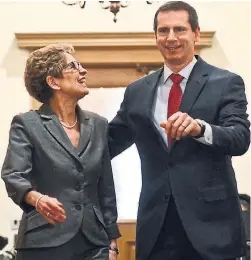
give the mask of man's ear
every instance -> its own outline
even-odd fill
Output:
[[[194,30],[195,36],[195,42],[198,42],[200,38],[200,27],[197,27],[195,31]]]
[[[54,90],[59,90],[60,88],[55,78],[51,76],[47,76],[46,78],[46,82],[48,86]]]

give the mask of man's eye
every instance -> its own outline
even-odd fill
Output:
[[[165,28],[159,28],[158,32],[159,30],[159,33],[165,33],[169,32],[169,29]]]
[[[175,30],[178,32],[182,32],[186,30],[186,28],[182,27],[177,27]]]

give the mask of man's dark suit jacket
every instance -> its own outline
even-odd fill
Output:
[[[60,245],[68,241],[81,229],[88,239],[96,245],[109,245],[111,240],[120,236],[116,222],[117,216],[115,193],[107,141],[107,131],[108,125],[107,120],[91,112],[77,109],[80,125],[80,140],[78,148],[74,148],[56,116],[47,105],[43,105],[38,111],[32,111],[15,116],[12,122],[8,149],[2,170],[2,175],[9,197],[24,210],[20,225],[16,249],[27,248],[52,247]],[[49,224],[35,209],[24,202],[24,196],[31,188],[49,196],[57,198],[63,204],[67,218],[65,222],[54,225]]]
[[[174,197],[177,209],[187,234],[194,247],[205,259],[212,260],[233,258],[244,254],[245,241],[243,226],[235,176],[230,157],[244,154],[248,149],[250,141],[249,123],[247,119],[246,108],[247,104],[243,80],[238,76],[228,71],[217,68],[208,64],[199,57],[189,78],[182,100],[180,111],[188,113],[194,119],[198,118],[204,120],[211,125],[213,136],[213,145],[205,145],[190,137],[182,138],[182,140],[173,142],[171,148],[167,147],[153,121],[153,104],[160,77],[162,76],[163,68],[129,85],[127,89],[120,109],[109,125],[109,143],[110,153],[113,158],[134,143],[137,147],[141,161],[142,179],[142,190],[140,196],[137,223],[136,254],[137,260],[147,260],[159,234],[162,226],[170,195]]]

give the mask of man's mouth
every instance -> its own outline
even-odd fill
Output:
[[[167,46],[166,48],[169,50],[173,51],[178,49],[182,46],[180,45],[178,46]]]

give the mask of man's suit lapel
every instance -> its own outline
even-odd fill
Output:
[[[157,89],[160,82],[161,77],[163,73],[163,66],[162,68],[153,73],[146,77],[147,89],[145,89],[145,96],[144,98],[147,105],[148,115],[152,115],[152,112],[153,104],[156,94]]]
[[[164,150],[168,151],[167,147],[162,137],[154,123],[153,113],[153,109],[154,101],[156,97],[158,87],[161,82],[161,78],[163,74],[163,67],[146,77],[147,88],[146,88],[144,93],[144,97],[146,104],[147,107],[146,112],[147,113],[146,115],[151,124],[152,127],[156,133],[162,146]]]
[[[206,62],[205,62],[199,57],[198,56],[198,60],[193,69],[189,77],[182,99],[179,111],[190,114],[189,113],[204,87],[208,79],[209,67],[208,67]],[[174,140],[173,140],[170,148],[169,151],[173,148],[178,141]]]
[[[179,111],[189,113],[193,106],[199,95],[203,89],[207,80],[208,80],[208,71],[207,64],[199,57],[198,56],[198,60],[193,69],[188,80],[182,99]]]

